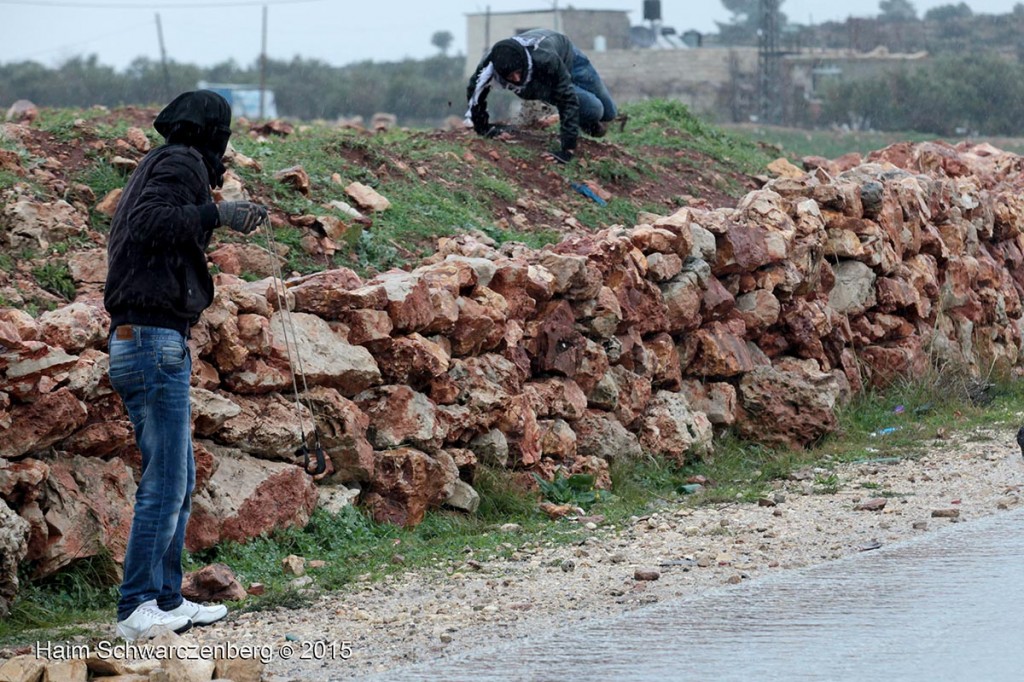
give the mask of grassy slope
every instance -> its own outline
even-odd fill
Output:
[[[262,170],[236,169],[254,198],[267,204],[278,219],[277,241],[289,247],[287,270],[305,273],[343,265],[367,274],[393,267],[408,267],[433,250],[437,238],[476,230],[500,242],[516,240],[534,247],[557,241],[565,230],[564,216],[572,215],[587,229],[635,223],[640,210],[667,215],[690,200],[704,199],[715,205],[729,204],[755,186],[750,178],[769,161],[756,144],[705,125],[679,104],[651,102],[625,108],[630,118],[625,130],[615,129],[603,140],[582,139],[577,162],[563,167],[542,158],[556,138],[556,130],[526,129],[509,141],[485,140],[465,131],[441,132],[394,130],[384,134],[302,125],[290,136],[261,139],[236,131],[232,141],[237,150],[259,162]],[[64,180],[87,184],[99,199],[125,180],[109,163],[110,143],[132,124],[145,128],[154,144],[160,141],[148,125],[155,111],[133,110],[111,112],[44,110],[32,127],[32,139],[26,147],[0,139],[0,148],[18,151],[26,168],[39,167],[48,156],[59,159]],[[329,259],[311,257],[298,247],[303,232],[286,224],[287,217],[307,214],[345,216],[329,205],[330,200],[347,200],[343,187],[354,180],[373,187],[391,201],[392,209],[373,216],[372,227],[352,226],[339,253]],[[0,258],[0,275],[17,271],[64,300],[71,295],[65,259],[69,251],[97,246],[87,239],[75,239],[44,254],[27,250]],[[274,178],[275,172],[300,164],[311,178],[310,193],[304,196]],[[569,183],[588,180],[599,183],[614,196],[603,208],[570,189]],[[0,190],[23,181],[40,200],[56,199],[39,183],[0,173]],[[101,233],[107,229],[108,218],[93,212],[91,223]],[[54,307],[55,301],[30,301],[31,312]],[[215,238],[227,241],[241,239],[219,230]]]
[[[809,130],[749,124],[730,126],[726,128],[737,135],[751,137],[775,148],[786,157],[796,160],[808,155],[836,158],[850,152],[856,152],[866,156],[870,152],[898,142],[910,141],[917,142],[943,139],[953,145],[965,140],[939,137],[931,134],[908,132]],[[995,138],[966,139],[971,143],[987,142],[999,148],[1019,154],[1024,153],[1024,139],[1020,138]]]

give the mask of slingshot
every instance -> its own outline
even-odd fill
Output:
[[[293,455],[303,458],[303,468],[309,475],[316,476],[325,472],[327,467],[325,453],[321,443],[316,412],[310,400],[303,403],[298,387],[296,374],[300,375],[304,392],[308,397],[308,387],[301,357],[297,345],[297,337],[288,306],[286,289],[278,260],[278,256],[272,228],[268,217],[261,220],[259,228],[263,228],[267,239],[267,248],[270,253],[273,270],[273,286],[282,318],[282,329],[286,354],[292,379],[293,390],[302,443]],[[303,406],[310,413],[312,420],[312,443],[305,431],[302,410]],[[295,344],[295,361],[293,361],[291,348]],[[311,455],[315,460],[315,468],[311,469]]]

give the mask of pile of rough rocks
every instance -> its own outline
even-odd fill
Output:
[[[412,525],[430,508],[443,505],[473,511],[480,500],[472,487],[477,464],[510,468],[529,486],[533,477],[587,473],[608,487],[608,461],[649,453],[681,463],[710,454],[716,429],[733,428],[746,437],[773,444],[804,447],[835,428],[834,407],[862,388],[923,371],[934,358],[984,370],[1016,367],[1021,340],[1021,288],[1024,284],[1024,202],[1018,192],[1021,158],[984,145],[963,149],[933,143],[891,147],[848,169],[820,166],[773,180],[732,208],[684,208],[669,216],[641,215],[639,225],[573,237],[541,251],[471,236],[440,240],[435,256],[413,271],[389,271],[366,281],[345,268],[290,280],[283,311],[271,279],[251,282],[220,273],[215,301],[193,331],[193,414],[198,483],[186,545],[193,550],[305,522],[317,505],[358,498],[378,520]],[[108,318],[99,301],[103,250],[79,256],[77,302],[33,318],[15,309],[0,310],[0,500],[0,605],[15,587],[13,565],[29,559],[39,576],[54,572],[73,560],[106,552],[123,558],[139,459],[128,420],[106,377]],[[305,380],[299,383],[330,457],[330,471],[317,482],[295,465],[294,453],[313,418],[290,398],[292,383],[285,333],[293,333]],[[3,239],[59,228],[13,224],[9,205]],[[53,214],[54,205],[22,202],[16,216]]]

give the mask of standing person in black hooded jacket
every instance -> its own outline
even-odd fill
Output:
[[[490,89],[495,86],[510,90],[524,100],[540,100],[556,107],[560,118],[560,147],[550,153],[559,162],[566,163],[572,159],[580,131],[595,137],[605,136],[608,123],[617,116],[616,105],[589,59],[563,34],[547,29],[534,29],[496,43],[481,61],[469,82],[467,93],[469,105],[467,117],[478,134],[493,138],[510,129],[504,126],[490,124],[486,101]]]
[[[222,225],[247,235],[268,218],[266,208],[248,201],[212,203],[211,187],[221,187],[225,170],[222,160],[230,135],[230,107],[224,98],[210,90],[182,93],[160,112],[153,125],[167,142],[145,156],[126,184],[113,218],[108,244],[108,270],[104,301],[112,319],[109,345],[110,381],[126,406],[142,456],[142,470],[135,500],[133,521],[126,552],[117,618],[117,634],[129,640],[152,637],[162,631],[180,631],[221,620],[228,611],[223,605],[203,606],[182,598],[181,558],[195,480],[189,395],[192,362],[187,343],[191,327],[212,301],[214,289],[205,254],[215,228]]]

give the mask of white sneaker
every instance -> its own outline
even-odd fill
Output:
[[[156,604],[156,600],[150,600],[139,605],[128,618],[118,622],[116,628],[117,635],[127,640],[132,641],[139,639],[149,639],[163,632],[173,631],[178,634],[189,629],[193,623],[187,616],[168,613],[161,611]]]
[[[181,616],[189,618],[193,624],[198,626],[211,624],[224,618],[228,612],[227,607],[221,604],[217,604],[210,606],[206,606],[184,599],[178,607],[164,613],[170,616]]]

